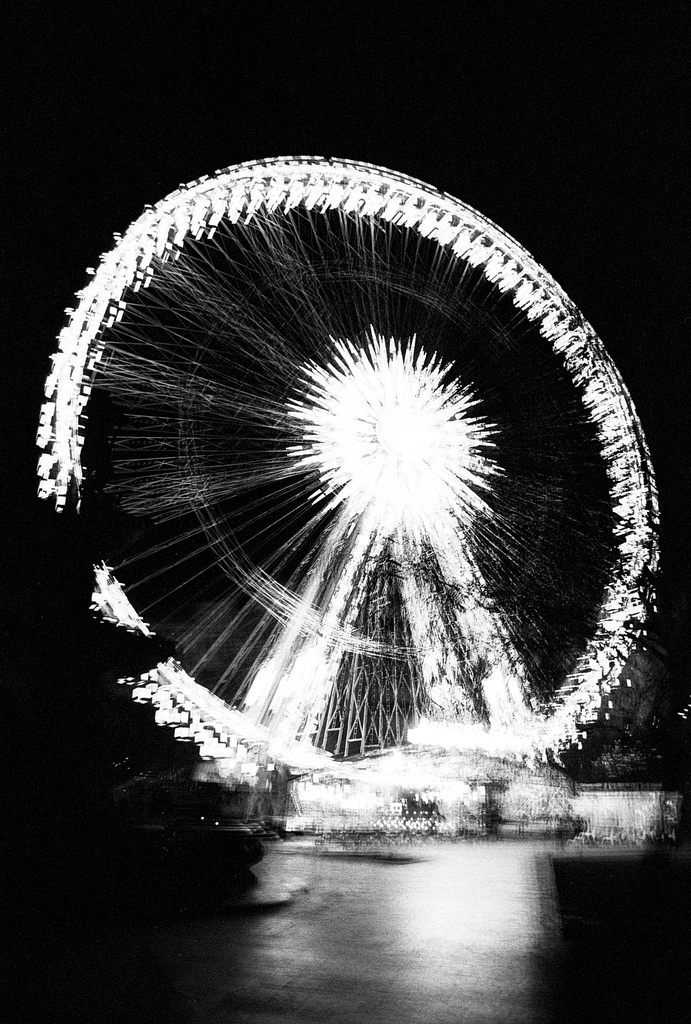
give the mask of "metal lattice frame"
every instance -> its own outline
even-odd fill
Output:
[[[350,757],[401,745],[405,742],[409,723],[426,710],[421,680],[405,662],[390,659],[383,670],[380,662],[378,666],[376,693],[372,686],[373,673],[366,657],[354,652],[349,664],[345,682],[333,687],[325,710],[314,737],[314,745],[336,756]]]

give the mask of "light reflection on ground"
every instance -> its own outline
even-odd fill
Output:
[[[178,993],[184,1017],[209,1024],[249,1020],[267,1022],[442,1022],[463,1021],[540,1022],[554,1019],[555,980],[562,966],[563,950],[547,846],[538,842],[498,842],[488,840],[418,848],[415,852],[425,859],[406,861],[322,856],[289,844],[269,847],[264,861],[254,869],[260,881],[240,912],[147,926],[141,937]]]

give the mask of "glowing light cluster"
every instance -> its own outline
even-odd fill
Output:
[[[136,611],[127,598],[121,585],[113,575],[111,568],[103,562],[94,566],[95,580],[91,606],[91,610],[97,613],[106,621],[124,628],[130,632],[139,633],[148,637],[153,635],[148,625]]]
[[[441,747],[447,749],[465,750],[480,749],[498,756],[505,756],[525,753],[532,748],[541,746],[538,730],[531,731],[531,726],[526,722],[521,723],[522,728],[517,729],[506,726],[488,730],[478,725],[449,722],[436,722],[423,718],[417,725],[408,730],[407,738],[410,743],[417,746]]]
[[[345,503],[351,516],[370,512],[381,531],[390,532],[398,528],[417,540],[436,536],[440,517],[469,523],[477,509],[488,510],[481,496],[496,468],[481,450],[491,447],[492,426],[467,414],[477,403],[469,391],[456,383],[444,384],[450,369],[413,340],[406,346],[396,339],[384,339],[371,326],[369,343],[360,349],[350,341],[332,341],[335,350],[327,367],[312,363],[304,371],[305,396],[289,404],[290,415],[300,426],[305,441],[289,451],[300,467],[316,470],[332,507]]]
[[[374,329],[365,351],[349,341],[336,342],[330,362],[304,366],[302,396],[294,398],[287,411],[299,440],[285,460],[296,469],[313,468],[318,484],[317,502],[326,494],[336,519],[306,590],[296,597],[265,572],[238,567],[238,580],[264,602],[288,631],[258,674],[275,719],[284,714],[281,736],[309,741],[311,723],[327,701],[339,657],[348,646],[358,603],[351,595],[369,585],[362,566],[379,555],[384,541],[393,535],[393,550],[409,567],[400,580],[415,648],[420,656],[425,686],[444,703],[447,684],[458,676],[458,650],[446,619],[435,613],[427,582],[411,564],[411,552],[424,538],[431,541],[446,570],[454,560],[460,568],[452,578],[468,600],[453,629],[476,641],[491,663],[497,696],[490,718],[506,733],[508,708],[524,741],[552,746],[577,738],[579,722],[593,716],[626,659],[632,634],[645,618],[645,577],[657,564],[657,498],[648,450],[628,392],[594,332],[554,281],[513,239],[468,206],[414,179],[362,163],[300,157],[240,165],[183,186],[144,213],[101,259],[64,328],[48,379],[38,433],[40,493],[61,508],[80,487],[85,408],[106,350],[108,330],[123,318],[128,293],[150,285],[157,267],[178,255],[189,239],[209,239],[221,223],[247,224],[262,213],[281,215],[300,207],[316,216],[338,211],[344,216],[407,229],[437,245],[447,258],[475,267],[533,323],[564,364],[595,427],[610,483],[611,506],[617,518],[617,555],[593,637],[567,689],[550,713],[526,723],[521,664],[502,629],[479,599],[484,584],[458,537],[485,509],[482,495],[495,470],[485,449],[492,443],[492,426],[468,415],[473,400],[469,392],[445,382],[444,369],[433,354],[435,339],[423,339],[421,345],[382,338]],[[337,567],[333,596],[317,615],[311,598],[336,566],[327,549],[355,532],[351,555]],[[107,616],[142,629],[105,576],[95,599]],[[311,675],[308,699],[295,666],[322,666]],[[355,515],[371,519],[352,528]]]
[[[324,753],[315,749],[288,743],[277,743],[266,730],[210,692],[187,674],[179,662],[171,658],[138,677],[123,677],[118,682],[131,688],[134,701],[141,704],[151,703],[155,708],[156,725],[172,727],[176,741],[196,743],[202,759],[220,761],[226,770],[233,770],[237,775],[251,774],[262,757],[265,761],[267,753],[284,764],[304,770],[333,769],[333,761]]]

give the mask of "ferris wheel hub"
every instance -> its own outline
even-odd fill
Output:
[[[377,440],[387,453],[397,459],[412,464],[424,459],[425,453],[429,451],[431,439],[426,418],[418,409],[395,404],[382,412],[376,427]]]

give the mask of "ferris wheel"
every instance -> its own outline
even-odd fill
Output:
[[[149,523],[142,539],[119,557],[153,621],[173,630],[188,668],[276,744],[297,744],[343,758],[402,744],[410,737],[514,750],[572,742],[617,677],[645,616],[645,586],[657,563],[657,498],[646,440],[624,383],[591,327],[550,276],[507,234],[469,206],[421,182],[369,164],[301,156],[241,164],[183,186],[143,213],[100,260],[59,338],[39,427],[41,493],[61,508],[80,497],[90,470],[84,447],[93,388],[107,392],[124,414],[114,454],[116,490],[123,510]]]

